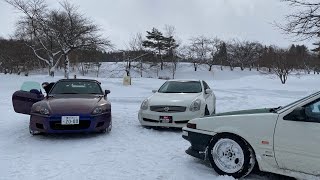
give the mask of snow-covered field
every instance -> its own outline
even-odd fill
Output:
[[[147,78],[134,78],[131,86],[122,86],[122,78],[95,78],[102,82],[103,88],[112,90],[109,98],[112,103],[113,129],[110,134],[64,135],[30,136],[28,130],[28,116],[15,113],[12,107],[11,96],[13,92],[19,88],[23,81],[30,80],[41,82],[58,80],[61,76],[53,78],[43,75],[33,75],[28,77],[13,75],[6,75],[0,74],[0,97],[1,101],[0,108],[1,119],[0,124],[0,179],[10,180],[19,179],[29,180],[35,179],[149,179],[165,180],[170,179],[184,179],[188,180],[215,179],[224,180],[233,178],[218,176],[209,165],[186,154],[185,150],[191,145],[181,137],[181,131],[173,130],[157,130],[141,128],[137,118],[137,113],[143,99],[152,94],[151,89],[157,89],[164,82],[163,80]],[[176,78],[196,78],[205,79],[214,90],[217,98],[217,112],[251,108],[270,107],[284,105],[320,89],[319,75],[304,75],[300,77],[290,76],[287,85],[282,85],[279,80],[270,76],[261,75],[255,71],[221,71],[215,68],[213,73],[202,70],[195,73],[191,68],[180,68],[177,73]],[[253,174],[246,179],[273,179],[276,177],[267,175],[263,176]],[[103,77],[103,71],[99,74]]]

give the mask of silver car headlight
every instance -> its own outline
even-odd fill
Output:
[[[148,108],[148,103],[149,105],[148,99],[145,99],[142,103],[140,108],[142,109],[140,110],[147,110]]]
[[[33,113],[36,113],[44,115],[49,115],[50,114],[49,109],[45,106],[39,105],[35,107],[33,111]]]
[[[201,106],[201,100],[199,99],[197,99],[193,101],[190,106],[189,110],[193,112],[195,111],[199,111]]]
[[[108,111],[107,106],[99,106],[95,108],[92,112],[93,115],[101,114],[107,112]]]

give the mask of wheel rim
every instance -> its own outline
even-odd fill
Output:
[[[214,146],[211,152],[214,161],[217,167],[221,170],[227,173],[235,173],[242,169],[244,162],[244,154],[242,149],[238,143],[233,140],[229,139],[220,139]]]

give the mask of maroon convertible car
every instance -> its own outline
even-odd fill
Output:
[[[42,89],[39,83],[30,81],[23,84],[20,90],[15,92],[12,97],[13,105],[15,112],[30,115],[30,121],[29,130],[32,135],[44,133],[68,133],[91,132],[110,132],[112,127],[111,105],[106,96],[111,92],[108,90],[102,91],[99,81],[94,80],[84,79],[63,79],[55,82],[51,89],[46,89],[46,95],[42,94]]]

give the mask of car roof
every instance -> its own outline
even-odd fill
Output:
[[[69,82],[72,81],[70,82],[75,81],[73,82],[80,81],[92,81],[100,83],[100,82],[94,79],[61,79],[56,82],[67,81]]]
[[[181,82],[194,81],[201,81],[203,80],[195,79],[173,79],[171,80],[167,80],[170,81],[176,81]]]

